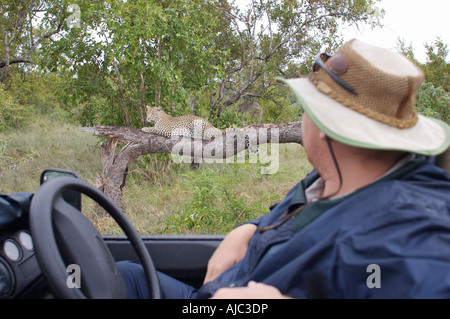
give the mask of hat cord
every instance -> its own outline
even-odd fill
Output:
[[[258,228],[258,232],[262,233],[268,230],[277,228],[282,225],[295,216],[305,208],[311,204],[304,204],[296,209],[290,214],[288,209],[279,216],[279,218],[286,217],[278,223],[273,225]],[[331,142],[330,138],[326,135],[326,139],[329,150],[339,177],[339,187],[336,192],[332,194],[325,197],[320,196],[318,200],[325,200],[329,199],[339,193],[342,187],[343,181],[342,174],[335,155]]]
[[[326,135],[326,139],[328,147],[330,151],[331,156],[338,174],[339,180],[339,186],[337,190],[333,194],[320,199],[329,199],[339,193],[342,188],[343,183],[343,179],[342,174],[335,155],[331,142],[331,139],[327,136]]]

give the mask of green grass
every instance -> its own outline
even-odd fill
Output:
[[[302,147],[296,144],[281,144],[279,148],[279,169],[275,174],[265,175],[260,173],[264,165],[259,163],[201,164],[199,170],[191,170],[189,164],[177,164],[172,162],[169,156],[153,155],[141,156],[131,163],[123,198],[124,211],[140,234],[176,233],[180,234],[221,234],[226,233],[237,224],[268,212],[270,205],[283,199],[286,194],[311,168],[305,157]],[[91,134],[81,132],[76,126],[58,120],[46,119],[39,115],[33,123],[19,130],[4,132],[3,136],[7,143],[0,157],[0,190],[5,193],[24,191],[35,192],[39,185],[39,177],[42,170],[48,167],[64,168],[78,172],[82,179],[94,185],[97,174],[102,172],[102,164],[100,154],[99,139]],[[108,234],[122,233],[110,217],[97,217],[94,212],[94,202],[83,198],[83,212],[90,217],[101,233]],[[7,158],[16,160],[16,166],[5,167],[5,162],[1,163],[2,155]],[[265,146],[259,145],[263,151]]]
[[[55,120],[47,120],[38,116],[33,123],[21,129],[9,131],[3,133],[6,140],[5,152],[8,157],[17,159],[18,163],[15,168],[10,166],[2,167],[0,174],[0,189],[5,193],[24,191],[33,192],[39,187],[39,177],[42,170],[49,167],[53,167],[73,170],[80,174],[81,178],[89,182],[95,182],[96,172],[101,172],[102,168],[98,139],[94,136],[82,132],[75,126]],[[20,159],[24,154],[34,154],[31,158]]]

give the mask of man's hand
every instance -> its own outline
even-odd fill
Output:
[[[261,283],[257,283],[251,280],[246,287],[228,288],[222,288],[216,291],[212,298],[213,299],[289,299],[289,297],[282,295],[280,291],[276,288],[272,286]]]
[[[207,272],[204,281],[206,283],[213,280],[232,265],[243,259],[247,251],[249,243],[258,226],[251,224],[245,224],[236,228],[227,235],[211,257],[208,263]]]

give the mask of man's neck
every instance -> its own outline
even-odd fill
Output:
[[[380,178],[394,166],[398,161],[404,157],[405,153],[399,152],[384,152],[380,151],[378,155],[367,156],[363,158],[360,156],[338,156],[344,153],[337,151],[336,158],[342,178],[341,182],[337,169],[333,163],[320,175],[324,179],[325,185],[324,191],[322,197],[337,196],[341,196],[355,191],[374,182]]]

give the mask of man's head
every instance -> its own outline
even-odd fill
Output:
[[[296,94],[309,118],[316,127],[328,137],[343,144],[364,149],[400,151],[429,155],[438,155],[450,146],[450,127],[443,122],[419,115],[415,112],[415,102],[417,91],[423,81],[423,72],[402,54],[367,44],[356,39],[345,44],[332,56],[321,54],[317,56],[313,71],[307,79],[293,79],[285,81]]]
[[[359,165],[365,171],[369,171],[372,173],[383,173],[395,164],[406,153],[402,151],[360,148],[345,144],[332,140],[313,123],[307,114],[304,114],[302,121],[302,128],[303,144],[308,160],[323,178],[342,173],[346,173],[350,171],[356,172]]]

